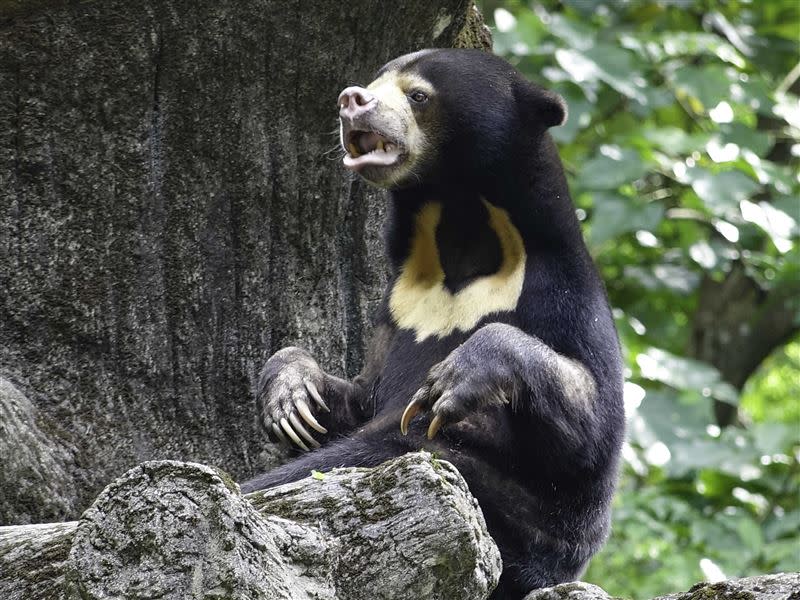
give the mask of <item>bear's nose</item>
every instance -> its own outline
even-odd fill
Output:
[[[358,116],[371,110],[377,103],[377,98],[364,88],[356,86],[352,86],[343,90],[339,96],[338,100],[339,112],[340,116],[351,120]]]

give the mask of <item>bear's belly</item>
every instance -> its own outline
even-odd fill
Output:
[[[443,360],[456,348],[466,341],[474,331],[452,334],[443,338],[428,338],[421,342],[416,342],[415,332],[400,330],[395,335],[381,375],[372,391],[374,417],[368,429],[374,432],[380,431],[382,436],[395,434],[400,435],[400,419],[403,411],[424,382],[431,368]],[[431,443],[424,435],[430,422],[430,414],[421,414],[413,420],[406,440],[416,449],[424,448],[438,452],[446,451],[479,452],[486,456],[502,457],[501,462],[509,460],[506,456],[513,433],[510,421],[511,414],[508,406],[487,407],[460,422],[447,425]]]
[[[383,368],[372,393],[372,399],[375,415],[390,410],[403,410],[410,401],[415,392],[420,388],[431,368],[446,358],[449,353],[465,341],[470,333],[456,333],[443,338],[430,337],[418,343],[415,338],[415,332],[401,329],[397,331],[392,342]]]

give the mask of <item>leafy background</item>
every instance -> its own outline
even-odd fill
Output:
[[[625,397],[628,429],[620,491],[616,499],[613,532],[605,549],[594,559],[585,577],[613,594],[640,599],[687,588],[696,581],[800,569],[800,338],[799,160],[800,154],[799,54],[800,4],[795,0],[684,0],[481,2],[494,35],[495,51],[507,57],[532,79],[562,94],[570,105],[567,124],[554,129],[589,245],[605,279],[628,364]]]

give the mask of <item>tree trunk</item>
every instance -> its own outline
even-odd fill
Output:
[[[726,381],[741,391],[750,376],[773,350],[784,344],[800,330],[798,318],[800,311],[800,281],[792,279],[776,283],[768,290],[762,288],[747,273],[743,264],[736,263],[724,279],[718,282],[707,276],[701,284],[697,310],[693,318],[689,355],[716,366]],[[738,406],[715,399],[714,412],[717,423],[722,427],[738,423]]]
[[[133,469],[107,487],[78,523],[0,528],[0,593],[4,598],[33,600],[60,598],[92,599],[134,597],[170,599],[223,597],[274,600],[376,600],[404,597],[448,600],[454,598],[485,599],[496,584],[502,567],[499,552],[487,532],[483,517],[461,476],[450,463],[435,460],[425,452],[401,457],[374,469],[342,469],[243,498],[227,475],[201,465],[167,461],[149,462]]]
[[[0,0],[0,374],[30,401],[24,429],[38,432],[46,463],[57,465],[49,475],[64,495],[59,502],[38,503],[44,488],[25,491],[12,504],[0,501],[0,524],[75,518],[104,483],[139,461],[157,458],[189,459],[218,465],[243,478],[271,464],[256,428],[251,384],[264,359],[281,346],[298,343],[311,351],[326,370],[351,377],[362,363],[365,331],[386,279],[380,236],[384,196],[343,173],[338,161],[336,96],[346,84],[368,81],[376,68],[393,57],[422,47],[486,43],[485,32],[468,0],[407,0],[385,4],[369,0],[288,3],[282,0],[156,1]],[[0,470],[0,489],[17,490],[22,483],[17,471]]]

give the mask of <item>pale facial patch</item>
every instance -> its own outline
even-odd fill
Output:
[[[497,236],[502,249],[502,262],[496,273],[478,278],[454,294],[445,287],[445,274],[441,265],[436,240],[436,230],[441,218],[441,203],[427,203],[416,216],[416,228],[411,245],[411,251],[391,292],[389,306],[392,317],[399,328],[415,331],[417,343],[431,336],[444,337],[457,330],[466,332],[472,330],[482,318],[492,313],[515,310],[522,291],[526,261],[526,255],[521,235],[510,219],[506,211],[484,201],[489,214],[489,224]]]
[[[399,143],[400,151],[406,155],[404,160],[389,175],[387,183],[391,184],[404,180],[413,170],[419,158],[424,155],[427,145],[426,136],[417,123],[407,95],[411,91],[420,90],[430,95],[434,92],[431,84],[422,78],[411,73],[403,73],[392,70],[381,75],[366,88],[379,100],[377,109],[379,121],[387,134]]]

